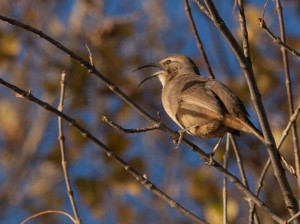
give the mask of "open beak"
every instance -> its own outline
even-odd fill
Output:
[[[148,77],[147,77],[140,82],[137,87],[139,88],[143,83],[150,79],[154,77],[156,77],[164,72],[162,71],[158,71],[160,72],[157,72]]]
[[[160,66],[156,63],[153,63],[139,67],[132,71],[132,73],[143,68],[150,67],[156,67],[160,68]]]
[[[159,75],[162,74],[163,71],[159,71],[155,73],[148,77],[147,77],[140,82],[137,87],[139,87],[145,82],[150,79]],[[150,64],[139,67],[132,71],[133,72],[134,72],[143,68],[152,67],[162,68],[158,65],[160,64],[153,63],[151,64]]]

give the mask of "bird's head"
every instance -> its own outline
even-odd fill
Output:
[[[134,72],[140,69],[148,67],[157,67],[161,69],[161,70],[153,74],[142,81],[139,85],[139,86],[146,81],[153,77],[158,77],[163,86],[165,86],[166,82],[169,81],[176,76],[180,74],[199,74],[198,68],[197,67],[193,61],[188,57],[180,54],[174,54],[166,57],[157,63],[154,63],[142,66],[134,70]]]

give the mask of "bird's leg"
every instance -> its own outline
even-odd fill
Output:
[[[193,126],[179,130],[178,132],[179,136],[177,142],[174,137],[174,141],[175,139],[174,144],[176,145],[175,149],[178,149],[182,142],[182,141],[184,134],[193,128],[195,128],[199,126],[200,125],[193,125]]]
[[[209,166],[213,165],[213,158],[216,151],[217,150],[222,139],[222,137],[220,137],[217,142],[213,149],[209,154],[209,158],[207,162],[205,163]]]

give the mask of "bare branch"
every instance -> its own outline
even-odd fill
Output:
[[[249,44],[248,37],[248,33],[246,23],[246,19],[244,11],[244,0],[238,0],[239,12],[239,18],[241,30],[242,34],[244,54],[245,56],[249,61],[251,63],[250,55]]]
[[[228,223],[227,210],[227,194],[228,196],[227,187],[227,179],[224,175],[223,177],[223,224],[227,224]],[[223,165],[225,169],[227,169],[227,165],[229,157],[230,140],[229,139],[230,134],[228,132],[226,139],[226,147],[225,152],[223,156]]]
[[[299,115],[300,111],[300,105],[299,105],[292,116],[291,116],[286,128],[285,128],[283,132],[280,140],[277,146],[278,150],[279,150],[288,134],[289,131],[293,124],[296,120],[298,115]],[[271,161],[270,158],[269,158],[266,163],[257,182],[257,186],[254,194],[258,196],[263,185],[263,181],[266,174],[270,165],[271,165]]]
[[[92,54],[87,44],[86,43],[86,47],[88,51],[89,55],[89,56],[90,63],[93,67],[94,65]]]
[[[84,137],[90,140],[96,144],[105,151],[108,156],[115,160],[119,164],[133,176],[135,177],[137,181],[145,186],[145,187],[156,195],[163,199],[174,208],[176,209],[191,219],[200,223],[207,223],[183,207],[177,202],[172,199],[164,193],[153,184],[145,178],[127,163],[119,157],[109,148],[76,122],[75,120],[63,113],[59,111],[50,105],[45,102],[40,100],[29,93],[7,82],[0,78],[0,84],[4,85],[23,97],[39,105],[45,109],[61,117],[65,120],[69,122],[69,124],[79,131]],[[284,220],[277,215],[262,201],[251,192],[250,192],[248,188],[241,183],[238,178],[233,175],[221,166],[217,161],[213,160],[213,166],[226,177],[249,198],[260,207],[277,222],[280,223]],[[195,145],[187,140],[183,139],[184,142],[195,152],[209,160],[209,156],[201,150]]]
[[[200,1],[201,0],[195,0],[195,1],[197,4],[200,10],[209,18],[211,18],[211,16],[209,12],[206,8]]]
[[[290,77],[289,64],[286,50],[283,46],[281,49],[283,59],[285,74],[287,95],[289,104],[289,108],[290,116],[294,113],[293,92],[292,93],[291,81]],[[295,161],[296,171],[297,176],[300,177],[300,153],[298,141],[297,127],[296,123],[293,123],[292,128],[292,132],[294,148]],[[285,42],[286,42],[285,35],[285,31],[283,15],[282,8],[280,0],[276,0],[276,6],[280,27],[281,39]],[[300,179],[298,179],[298,189],[300,189]]]
[[[285,222],[283,223],[286,224],[284,223],[289,224],[291,223],[300,216],[300,210],[299,212]]]
[[[266,31],[266,32],[273,40],[273,42],[279,45],[284,48],[292,54],[298,57],[299,61],[300,59],[300,53],[295,50],[287,45],[287,44],[283,42],[280,38],[275,36],[269,29],[266,24],[265,21],[260,18],[258,19],[259,23],[259,26]]]
[[[237,2],[237,0],[234,1],[233,11],[232,9],[232,14],[234,14],[236,8]]]
[[[85,129],[81,126],[72,118],[61,112],[53,107],[47,103],[37,98],[30,93],[19,88],[7,82],[0,78],[0,84],[4,85],[14,91],[21,96],[39,105],[45,109],[55,114],[70,123],[68,124],[72,126],[82,134],[82,136],[90,140],[100,147],[101,149],[105,151],[107,155],[113,159],[135,178],[137,181],[150,191],[167,202],[172,208],[174,208],[189,218],[193,220],[198,223],[208,223],[203,220],[182,206],[163,192],[158,188],[151,182],[146,179],[144,175],[142,175],[132,167],[126,162],[118,156],[108,147],[98,139]],[[282,219],[278,217],[280,220]]]
[[[72,216],[65,212],[57,210],[47,210],[31,216],[24,220],[21,224],[25,224],[28,221],[32,219],[45,214],[54,213],[62,214],[66,216],[71,219],[74,224],[77,222],[73,219],[73,217]]]
[[[108,119],[106,116],[102,116],[102,121],[107,123],[111,126],[119,131],[121,131],[127,133],[137,133],[150,131],[160,129],[160,127],[161,123],[159,122],[153,126],[152,127],[144,128],[138,128],[128,129],[124,128]]]
[[[264,20],[265,11],[268,4],[269,0],[266,0],[266,4],[265,2],[263,10],[262,20]]]
[[[65,143],[65,139],[63,131],[63,125],[62,118],[58,116],[58,121],[59,135],[58,139],[60,144],[60,148],[62,161],[62,166],[66,185],[67,189],[67,193],[69,197],[70,201],[72,207],[76,222],[76,224],[80,224],[81,220],[79,216],[76,204],[74,199],[74,195],[69,178],[68,172],[68,168],[67,166],[68,164],[66,156]],[[61,75],[62,76],[61,83],[61,89],[60,100],[58,108],[58,111],[62,112],[64,107],[65,83],[66,73],[63,71]]]
[[[197,46],[203,58],[207,69],[209,74],[209,77],[213,79],[215,78],[208,60],[206,54],[201,40],[198,32],[196,28],[195,24],[191,11],[188,1],[189,0],[184,0],[185,4],[185,9],[189,19],[193,32],[197,42]]]
[[[277,150],[275,143],[263,104],[261,98],[256,81],[254,76],[253,69],[251,64],[244,55],[236,40],[228,28],[216,9],[214,3],[210,0],[204,0],[205,3],[211,15],[213,21],[215,25],[220,31],[224,36],[230,45],[238,60],[246,78],[250,92],[251,98],[256,110],[262,129],[269,155],[270,155],[271,161],[274,168],[274,172],[277,179],[283,195],[285,203],[291,215],[297,214],[298,210],[298,204],[296,199],[292,191],[288,181],[286,177],[285,172],[280,161],[280,156]]]
[[[277,148],[279,149],[281,146],[283,142],[287,136],[289,131],[291,127],[295,122],[300,112],[300,105],[299,105],[293,114],[290,118],[286,128],[284,130],[281,138],[278,144]]]
[[[91,73],[95,75],[103,81],[109,89],[117,95],[133,108],[145,118],[151,122],[155,124],[156,120],[148,114],[148,113],[135,103],[125,94],[113,83],[109,80],[100,72],[92,65],[86,60],[76,54],[70,50],[54,39],[50,37],[41,31],[33,27],[26,24],[24,24],[14,19],[6,17],[2,15],[0,15],[0,19],[7,22],[12,25],[18,26],[33,33],[46,40],[55,46],[59,49],[63,51],[68,55],[77,61],[84,67],[88,69]]]
[[[243,184],[247,187],[249,188],[248,182],[246,176],[245,171],[241,157],[241,156],[237,147],[236,141],[233,135],[231,133],[230,136],[231,141],[234,151],[237,161],[237,162],[241,176]],[[250,207],[249,214],[249,223],[253,223],[253,217],[254,219],[256,224],[260,223],[258,216],[255,209],[254,204],[252,200],[248,200],[249,206]]]

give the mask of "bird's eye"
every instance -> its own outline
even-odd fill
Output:
[[[167,60],[166,63],[166,64],[170,64],[171,62],[171,60]]]

